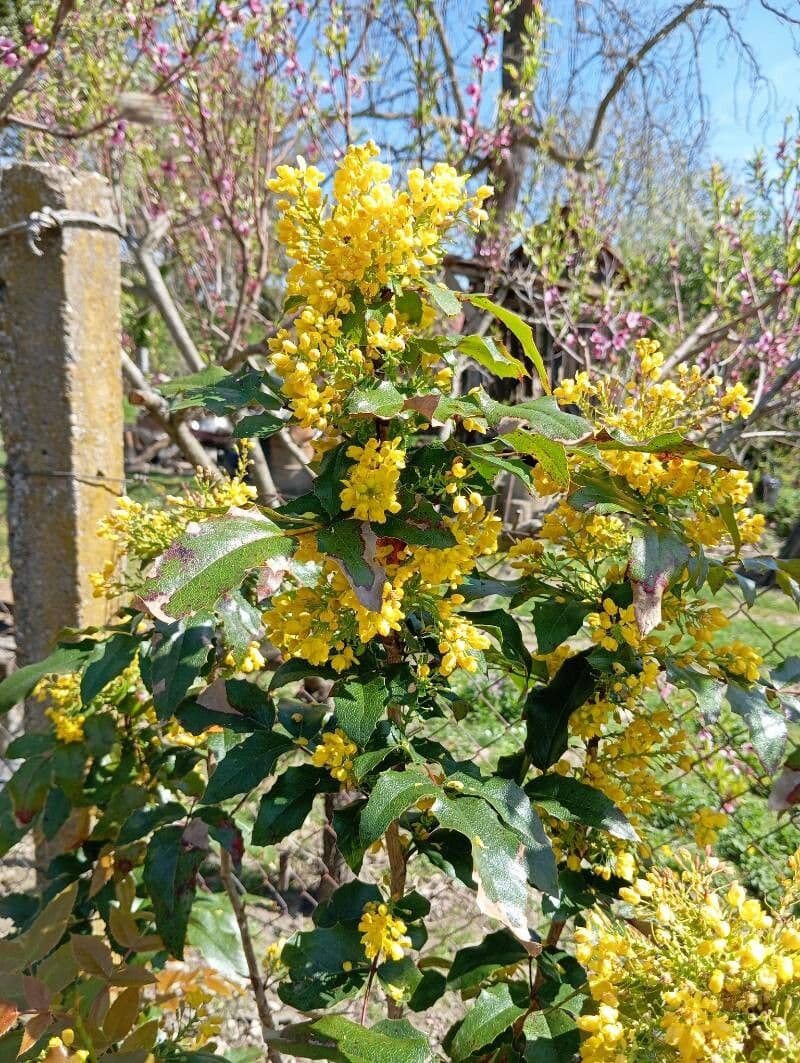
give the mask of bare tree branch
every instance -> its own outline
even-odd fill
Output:
[[[632,54],[618,71],[611,85],[598,106],[583,155],[591,155],[597,146],[607,112],[617,95],[621,92],[629,77],[640,65],[649,53],[660,43],[680,26],[696,11],[706,6],[707,0],[693,0],[680,10],[654,33]]]
[[[129,396],[130,401],[147,409],[158,423],[176,444],[189,462],[195,467],[200,467],[215,480],[221,478],[221,472],[197,439],[186,422],[176,417],[170,410],[169,405],[165,398],[150,387],[143,374],[129,356],[123,351],[121,357],[123,374],[133,389]]]

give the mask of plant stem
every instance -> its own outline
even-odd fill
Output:
[[[268,1058],[273,1063],[280,1063],[281,1055],[271,1044],[270,1034],[276,1030],[273,1014],[266,996],[263,978],[260,971],[251,936],[245,905],[240,894],[232,868],[231,857],[226,849],[220,848],[220,876],[225,887],[238,927],[251,985],[256,1005]]]

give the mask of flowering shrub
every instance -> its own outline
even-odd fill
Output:
[[[326,193],[322,173],[309,165],[280,168],[272,185],[282,216],[279,233],[294,264],[287,275],[286,322],[270,342],[270,368],[240,371],[196,388],[192,398],[248,413],[247,434],[269,435],[289,422],[314,428],[313,490],[273,510],[258,507],[242,476],[198,485],[160,510],[124,500],[100,530],[120,547],[119,565],[96,578],[96,590],[126,602],[106,630],[66,634],[48,660],[22,669],[0,685],[1,708],[33,692],[47,701],[47,730],[20,738],[8,752],[23,762],[3,794],[7,847],[34,825],[55,852],[42,901],[14,911],[19,934],[1,945],[7,1037],[29,1058],[207,1059],[215,1054],[214,1000],[188,991],[179,1010],[168,1003],[176,964],[210,924],[215,938],[232,926],[242,942],[226,978],[248,977],[269,1053],[340,1060],[507,1059],[615,1059],[637,1036],[641,1000],[627,1025],[624,992],[649,993],[644,968],[621,968],[606,992],[601,940],[644,960],[661,931],[639,940],[595,913],[618,899],[633,909],[669,892],[675,917],[691,914],[705,873],[649,871],[648,812],[662,802],[658,763],[687,756],[691,739],[660,690],[667,683],[692,693],[703,716],[740,716],[765,767],[779,766],[787,735],[780,697],[753,648],[720,635],[727,622],[712,596],[751,564],[739,552],[757,543],[764,522],[747,507],[751,485],[732,460],[693,441],[700,432],[748,412],[745,390],[694,368],[662,381],[660,349],[651,339],[636,342],[628,372],[609,382],[580,374],[552,394],[528,326],[487,297],[456,294],[433,280],[448,230],[459,221],[481,222],[487,187],[473,193],[450,167],[416,171],[398,191],[372,145],[350,148]],[[282,1004],[310,1018],[276,1029],[239,879],[242,864],[304,826],[323,797],[328,827],[350,872],[315,908],[312,925],[271,950],[264,966]],[[718,984],[724,1007],[711,1033],[757,1059],[754,1035],[786,1023],[787,947],[763,913],[751,927],[766,963],[755,1005],[747,1005],[752,987],[712,950],[675,972]],[[459,676],[498,673],[516,692],[521,744],[498,762],[464,760],[442,740],[442,723],[468,710],[456,692]],[[481,942],[443,956],[425,955],[431,877],[442,874],[463,882],[491,931]],[[456,352],[501,377],[538,374],[543,396],[511,407],[477,388],[462,396],[449,393]],[[678,984],[647,1031],[690,1059],[711,1059],[712,1037],[694,1038],[695,991]],[[495,480],[502,472],[552,504],[536,537],[509,536],[491,505]],[[452,335],[437,322],[458,315],[466,298],[517,336],[524,361],[488,335]],[[460,993],[467,1008],[436,1050],[403,1013],[432,1009],[446,992]],[[741,896],[735,916],[705,899],[746,951],[753,903]],[[706,847],[722,823],[718,809],[699,809],[686,828]],[[560,946],[569,923],[579,926],[577,960]],[[797,563],[760,560],[788,575],[797,576]],[[384,998],[389,1018],[367,1025]]]

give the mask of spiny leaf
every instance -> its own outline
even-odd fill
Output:
[[[529,375],[523,363],[509,353],[503,344],[499,344],[489,337],[472,335],[460,337],[457,349],[494,375],[499,378],[523,379]]]
[[[337,687],[334,699],[337,721],[346,734],[360,747],[366,746],[378,722],[385,714],[389,699],[389,693],[383,676],[373,676],[368,678],[361,677],[348,680]]]
[[[470,1058],[481,1049],[490,1044],[519,1018],[526,1013],[526,1009],[513,1003],[507,982],[503,982],[481,991],[475,1003],[459,1027],[450,1045],[450,1056],[454,1063],[462,1063]]]
[[[606,831],[612,836],[629,841],[638,841],[638,836],[626,817],[608,797],[600,791],[575,779],[555,774],[548,774],[539,777],[526,784],[525,791],[534,804],[544,809],[547,814],[561,821],[579,823]]]
[[[234,511],[226,516],[197,525],[174,542],[158,561],[154,574],[146,582],[142,591],[142,601],[146,608],[155,615],[167,618],[185,616],[195,611],[213,608],[223,593],[239,588],[248,573],[271,558],[290,555],[294,548],[292,540],[286,537],[273,522],[260,515]]]
[[[518,340],[525,354],[534,365],[539,376],[543,388],[548,394],[551,389],[543,361],[535,342],[531,326],[515,313],[496,303],[483,294],[469,296],[470,301],[477,308],[487,311],[503,323]]]

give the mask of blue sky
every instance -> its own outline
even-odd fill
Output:
[[[703,76],[710,125],[709,154],[723,162],[734,165],[747,159],[756,147],[772,148],[780,138],[785,117],[794,114],[800,106],[800,63],[789,29],[778,26],[774,18],[754,3],[746,16],[736,20],[737,26],[752,45],[764,73],[772,83],[771,89],[756,88],[754,96],[746,70],[737,68],[737,56],[732,46],[714,46],[707,40],[703,52]]]

